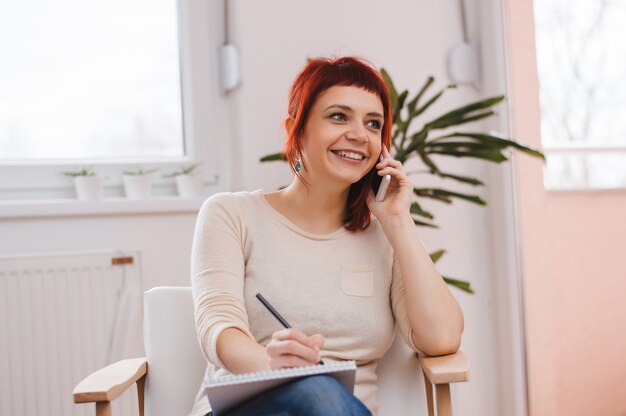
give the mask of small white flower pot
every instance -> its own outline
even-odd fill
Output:
[[[84,201],[91,201],[98,200],[102,199],[103,189],[103,178],[99,176],[74,176],[74,183],[76,194],[78,199]]]
[[[186,198],[190,198],[202,196],[203,192],[204,185],[202,176],[188,175],[177,175],[175,178],[178,192],[179,196]]]
[[[123,181],[125,193],[128,199],[142,199],[149,198],[151,193],[152,183],[152,175],[123,175]]]

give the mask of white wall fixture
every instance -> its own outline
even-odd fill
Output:
[[[241,77],[239,51],[235,45],[229,42],[229,23],[228,0],[224,0],[223,4],[224,18],[224,44],[220,47],[219,54],[220,78],[221,88],[224,93],[228,93],[238,86]]]
[[[224,93],[227,93],[233,90],[240,83],[240,66],[239,53],[237,47],[232,44],[225,44],[220,47],[220,75],[221,87]]]
[[[447,58],[448,74],[452,81],[457,84],[464,85],[471,85],[478,87],[480,83],[479,44],[475,42],[466,43],[464,42],[454,46],[449,50]]]
[[[481,82],[480,59],[480,44],[476,41],[470,41],[467,26],[467,16],[465,4],[465,0],[459,0],[463,38],[463,42],[455,45],[448,51],[447,60],[447,69],[450,79],[455,83],[461,85],[470,85],[478,88]]]

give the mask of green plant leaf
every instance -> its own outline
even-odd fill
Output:
[[[442,89],[432,97],[422,106],[416,109],[411,115],[411,119],[416,117],[420,115],[424,112],[441,97],[446,90],[456,88],[456,85],[452,84],[448,85]]]
[[[402,151],[403,160],[397,159],[403,163],[405,162],[409,154],[419,148],[426,141],[429,131],[428,129],[424,129],[410,136],[409,145],[404,149]],[[403,146],[404,142],[401,143],[401,149]]]
[[[432,262],[435,263],[446,253],[446,251],[445,249],[441,249],[437,251],[429,254],[430,257]]]
[[[463,137],[473,139],[480,142],[507,147],[512,147],[532,156],[541,158],[545,160],[545,155],[540,151],[536,149],[528,147],[518,142],[508,138],[494,134],[475,133],[471,132],[456,132],[454,133],[443,136],[443,138],[458,137]]]
[[[419,157],[421,158],[424,163],[428,166],[433,174],[437,174],[440,172],[438,168],[434,162],[426,153],[418,152]]]
[[[64,171],[59,173],[63,175],[71,177],[88,176],[96,176],[96,172],[94,171],[92,167],[87,167],[74,171]]]
[[[194,171],[202,164],[200,163],[194,163],[196,164],[187,165],[183,165],[177,170],[173,172],[166,174],[163,175],[164,178],[172,178],[181,175],[194,175]]]
[[[415,109],[417,105],[428,88],[433,84],[435,79],[433,76],[429,76],[428,78],[420,90],[416,95],[407,105],[407,107],[409,114],[413,114],[415,113]]]
[[[287,159],[284,153],[280,152],[278,153],[267,155],[265,156],[260,159],[260,162],[282,161],[287,161]]]
[[[404,90],[400,95],[398,95],[396,106],[398,110],[398,111],[403,107],[407,97],[408,97],[409,92],[408,90]]]
[[[458,108],[448,112],[425,125],[430,128],[444,128],[455,124],[459,124],[467,122],[467,118],[477,116],[477,115],[471,113],[488,109],[504,100],[504,96],[497,96],[478,101]],[[485,115],[478,118],[485,118],[493,114],[490,110],[488,113],[484,113]],[[475,121],[477,118],[475,118],[469,121]]]
[[[471,141],[439,141],[431,140],[424,145],[424,150],[428,150],[432,149],[439,150],[451,150],[464,151],[501,150],[507,147],[507,144],[497,143],[490,143]]]
[[[200,163],[196,163],[191,165],[186,166],[182,166],[181,169],[182,174],[187,175],[191,174],[202,164]]]
[[[422,226],[424,226],[434,228],[439,228],[439,226],[435,224],[424,222],[420,220],[413,218],[412,218],[415,225]]]
[[[450,204],[453,202],[452,199],[447,196],[437,194],[428,189],[422,189],[414,188],[414,191],[413,191],[416,196],[438,200],[438,201]]]
[[[424,197],[436,199],[448,203],[452,203],[452,198],[458,198],[484,206],[488,203],[477,195],[469,195],[437,188],[414,188],[414,194],[420,197]]]
[[[463,291],[470,294],[474,294],[474,291],[472,287],[470,282],[448,277],[447,276],[443,276],[443,280],[449,285],[454,286]]]
[[[397,104],[398,94],[396,89],[391,78],[388,73],[384,68],[381,68],[380,73],[388,88],[390,93],[390,98],[392,109],[395,109]]]
[[[483,186],[484,184],[483,182],[477,179],[468,177],[450,174],[444,173],[440,173],[439,176],[443,178],[446,178],[453,179],[460,182],[469,184],[475,186]]]
[[[160,168],[153,168],[144,170],[143,168],[139,167],[135,170],[125,171],[121,172],[125,175],[132,176],[145,176],[157,171]]]
[[[429,212],[424,210],[417,202],[413,202],[410,207],[410,213],[416,215],[421,216],[430,219],[434,219],[434,216]]]
[[[392,121],[395,125],[396,124],[400,121],[401,123],[400,114],[402,109],[409,92],[405,89],[397,98],[396,104],[392,107],[393,109]]]
[[[506,98],[503,96],[494,96],[468,104],[466,105],[450,111],[442,116],[443,117],[452,114],[457,114],[461,115],[493,107],[503,101]]]
[[[496,150],[486,150],[466,151],[462,150],[458,151],[452,150],[442,150],[430,149],[426,152],[429,154],[434,154],[450,156],[459,157],[467,157],[488,160],[498,163],[508,160],[500,151]]]
[[[435,121],[428,123],[427,127],[431,129],[442,129],[454,126],[465,124],[486,118],[493,116],[496,112],[490,111],[474,115],[462,116],[451,115],[446,117],[443,117]]]

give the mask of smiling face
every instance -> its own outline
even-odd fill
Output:
[[[306,180],[313,185],[321,183],[331,186],[339,186],[346,188],[358,181],[368,173],[376,163],[381,152],[381,140],[383,121],[383,106],[379,96],[361,88],[353,86],[333,86],[319,94],[314,103],[308,116],[301,139],[302,147],[302,157],[305,168],[301,173]]]

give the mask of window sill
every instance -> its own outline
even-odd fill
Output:
[[[168,197],[154,197],[147,199],[107,198],[96,201],[81,201],[74,199],[34,200],[10,201],[0,201],[0,219],[17,218],[57,217],[80,216],[104,216],[134,214],[144,214],[197,213],[206,198],[184,198],[172,196]]]

